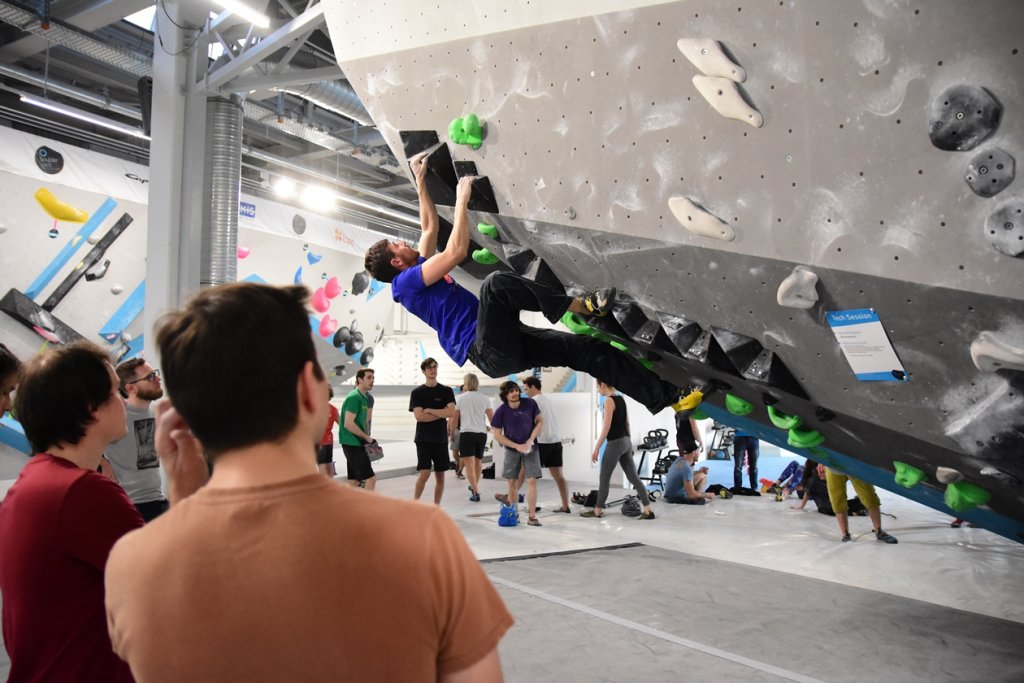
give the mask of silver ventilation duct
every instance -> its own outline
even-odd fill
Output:
[[[38,87],[49,93],[55,93],[107,110],[141,121],[141,114],[137,109],[124,105],[90,91],[68,84],[48,79],[37,73],[11,65],[0,63],[0,75],[9,77]]]
[[[353,120],[364,126],[375,126],[370,116],[352,87],[348,83],[341,81],[324,81],[310,84],[303,87],[295,86],[273,87],[273,90],[288,93],[307,100],[323,108]]]
[[[243,112],[237,98],[228,99],[216,97],[207,100],[206,147],[204,169],[204,195],[201,252],[200,287],[206,287],[234,282],[237,278],[237,255],[239,198],[241,179],[241,151]]]

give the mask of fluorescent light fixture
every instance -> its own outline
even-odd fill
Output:
[[[268,28],[270,24],[270,20],[267,16],[248,6],[239,0],[211,0],[214,4],[235,15],[251,23],[258,28]]]
[[[297,184],[291,177],[282,176],[277,178],[273,184],[273,189],[277,195],[286,198],[294,196],[297,189]]]
[[[142,129],[123,124],[91,113],[48,100],[28,95],[20,95],[20,101],[68,116],[129,135],[150,141],[150,136],[146,135]]]
[[[325,187],[316,185],[309,185],[304,188],[301,199],[306,206],[311,209],[318,209],[333,208],[337,200],[337,195],[331,190]]]

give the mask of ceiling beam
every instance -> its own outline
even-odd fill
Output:
[[[219,91],[225,84],[246,72],[253,66],[280,49],[287,47],[295,40],[308,34],[309,31],[322,25],[325,20],[322,2],[318,3],[296,18],[291,20],[267,36],[256,45],[243,51],[232,61],[207,74],[197,85],[212,91]]]
[[[59,19],[70,25],[85,31],[95,31],[118,21],[153,4],[153,0],[92,0],[89,2],[69,5],[65,3],[57,4],[54,8],[53,17]],[[44,37],[29,35],[4,46],[0,51],[0,62],[11,63],[45,50],[49,42]]]
[[[340,68],[335,66],[312,69],[295,69],[282,73],[261,75],[235,79],[226,84],[223,88],[232,92],[243,93],[266,88],[295,86],[341,79],[345,77]]]

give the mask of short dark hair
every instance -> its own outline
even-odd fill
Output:
[[[500,399],[504,404],[508,404],[507,398],[508,394],[514,389],[519,389],[518,383],[509,380],[502,383],[499,388],[499,395]]]
[[[135,372],[137,368],[143,365],[146,361],[142,358],[137,357],[123,362],[117,366],[116,371],[120,384],[120,390],[125,391],[127,383],[135,380]]]
[[[4,344],[0,343],[0,381],[11,375],[18,373],[22,365],[20,361]]]
[[[371,373],[375,373],[374,369],[368,368],[362,368],[357,371],[355,376],[356,380],[363,380],[366,375]]]
[[[41,453],[61,444],[75,445],[85,436],[88,426],[94,422],[94,413],[110,399],[114,388],[110,373],[111,362],[107,354],[92,342],[79,341],[43,353],[37,356],[24,367],[15,399],[15,412],[34,453]]]
[[[541,380],[531,375],[523,379],[523,383],[525,386],[533,388],[540,391],[542,387]]]
[[[308,290],[301,286],[280,287],[242,282],[206,289],[194,297],[183,310],[164,315],[158,322],[156,339],[164,372],[165,383],[172,402],[206,449],[211,460],[224,451],[282,439],[295,428],[298,415],[296,383],[306,364],[312,362],[317,379],[325,377],[316,357],[307,310]],[[237,405],[239,395],[245,398],[244,410]]]
[[[429,364],[438,365],[437,360],[431,357],[428,357],[422,361],[420,367],[421,371],[426,369]]]
[[[401,271],[393,266],[390,260],[394,257],[389,248],[390,242],[388,239],[382,239],[371,246],[367,251],[365,256],[364,265],[365,269],[378,281],[390,283]]]

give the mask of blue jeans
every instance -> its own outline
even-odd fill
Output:
[[[759,451],[759,442],[756,437],[748,436],[735,436],[734,441],[734,486],[739,489],[742,485],[742,471],[744,456],[747,456],[750,488],[757,490],[757,462]]]

